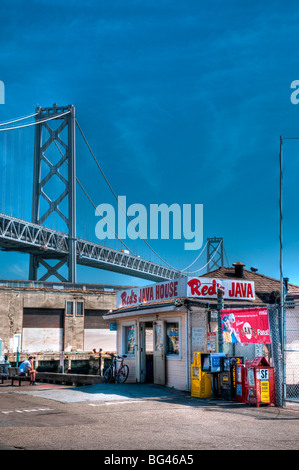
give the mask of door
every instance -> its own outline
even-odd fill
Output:
[[[153,363],[153,367],[154,383],[156,384],[165,385],[165,329],[163,321],[156,321],[153,326],[154,332],[154,342]]]
[[[139,349],[140,343],[140,324],[137,320],[134,323],[134,328],[135,328],[134,332],[135,350],[135,379],[137,383],[140,383],[141,378],[141,374],[140,347]]]
[[[139,337],[140,351],[140,383],[145,383],[146,379],[146,343],[145,345],[146,337],[146,332],[145,323],[140,323],[139,333],[140,333]]]
[[[42,352],[51,351],[59,351],[63,350],[64,318],[64,309],[38,308],[24,308],[23,313],[23,329],[22,350],[26,350],[30,352],[38,351]]]
[[[21,335],[19,334],[14,334],[13,341],[13,352],[17,352],[19,351],[20,353],[21,349]]]

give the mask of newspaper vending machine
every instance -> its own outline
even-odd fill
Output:
[[[248,388],[247,392],[246,403],[250,405],[254,405],[258,407],[261,405],[275,405],[275,390],[274,371],[274,367],[271,367],[270,364],[265,357],[258,356],[250,364],[247,369],[247,376]]]

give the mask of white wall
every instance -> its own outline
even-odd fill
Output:
[[[27,352],[34,352],[61,351],[63,348],[63,328],[23,328],[22,351]]]

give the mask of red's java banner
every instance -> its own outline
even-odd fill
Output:
[[[223,342],[236,343],[255,343],[270,344],[271,342],[269,323],[268,312],[267,308],[252,308],[248,309],[239,309],[221,310],[221,321],[223,337]]]
[[[217,298],[217,294],[218,288],[222,287],[223,293],[223,299],[233,299],[254,300],[255,298],[254,282],[250,281],[219,279],[193,277],[195,278],[188,278],[187,287],[187,297],[208,298]]]

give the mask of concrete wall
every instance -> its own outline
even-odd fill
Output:
[[[84,302],[84,309],[95,310],[103,310],[108,311],[116,307],[116,296],[115,292],[73,290],[75,291],[30,288],[4,287],[0,287],[0,337],[2,340],[2,353],[13,352],[15,343],[16,347],[16,335],[20,335],[21,340],[19,351],[24,350],[23,344],[29,352],[48,351],[57,346],[60,349],[61,344],[64,351],[84,351],[84,316],[76,316],[75,311],[73,316],[64,316],[64,322],[63,331],[47,331],[45,335],[43,328],[36,328],[34,332],[23,328],[23,308],[53,309],[62,309],[65,311],[67,301],[78,302]],[[99,349],[101,341],[99,336],[97,344],[93,346]],[[107,322],[107,329],[109,329],[109,322]],[[44,339],[40,338],[42,332]],[[36,336],[36,342],[33,340]]]
[[[3,348],[2,353],[13,351],[14,334],[22,334],[23,314],[23,297],[18,291],[6,290],[0,289],[0,336],[3,342]]]

